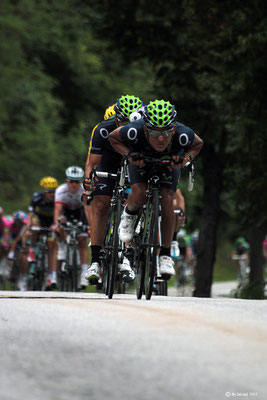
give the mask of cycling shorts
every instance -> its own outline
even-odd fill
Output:
[[[63,207],[63,209],[62,216],[66,218],[66,220],[71,222],[76,219],[77,220],[82,222],[83,224],[84,225],[88,226],[88,223],[84,209],[84,207],[82,207],[78,209],[71,210]],[[88,236],[88,233],[86,229],[86,232],[83,232],[78,235],[79,236]]]
[[[122,156],[120,154],[113,152],[104,152],[101,159],[100,163],[97,169],[99,171],[107,172],[115,174],[117,173],[121,165]],[[93,196],[98,196],[102,195],[111,197],[115,186],[115,179],[98,177],[98,181],[96,183],[96,188],[94,192],[93,191]]]
[[[33,218],[33,221],[37,222],[41,227],[50,228],[50,227],[53,223],[53,217],[42,217],[36,214],[35,214]],[[48,241],[53,241],[55,237],[54,232],[52,231],[50,232],[48,232],[47,235]]]
[[[160,181],[160,186],[163,187],[170,189],[175,192],[177,190],[180,177],[181,169],[179,168],[175,168],[171,170],[171,171],[167,169],[164,169]],[[148,179],[149,170],[152,168],[148,166],[141,167],[131,164],[129,164],[128,169],[129,173],[130,185],[132,186],[133,184],[140,183],[147,183]]]

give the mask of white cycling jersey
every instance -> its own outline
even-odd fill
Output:
[[[72,210],[80,209],[83,205],[83,201],[82,203],[81,198],[83,192],[83,188],[81,183],[78,191],[74,194],[69,191],[67,183],[64,183],[57,188],[55,192],[55,204],[60,203],[58,204],[62,204],[64,208]]]

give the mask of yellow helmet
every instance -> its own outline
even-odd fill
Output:
[[[116,114],[114,109],[114,105],[113,105],[109,107],[108,107],[105,112],[104,116],[104,120],[106,120],[111,117],[111,116]]]
[[[49,176],[45,176],[47,177],[43,177],[40,182],[40,185],[43,190],[55,190],[58,186],[58,182],[56,178]]]

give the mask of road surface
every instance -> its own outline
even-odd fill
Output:
[[[60,293],[7,292],[1,291],[0,296],[0,331],[1,351],[0,400],[100,400],[105,399],[172,400],[219,400],[233,397],[267,399],[267,301],[257,301],[222,298],[205,299],[185,297],[165,297],[155,296],[149,301],[136,299],[134,295],[116,295],[109,301],[104,295],[79,293],[66,294]]]

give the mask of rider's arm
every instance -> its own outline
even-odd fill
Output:
[[[63,204],[61,203],[55,203],[54,212],[54,225],[57,225],[58,224],[58,220],[60,217],[62,212],[63,206]]]
[[[175,193],[174,198],[174,208],[177,209],[181,209],[184,213],[185,211],[185,201],[184,197],[181,192],[180,188],[178,188]]]
[[[195,134],[195,136],[193,144],[186,150],[185,155],[185,157],[188,153],[188,157],[196,157],[197,155],[200,151],[203,145],[203,141]],[[190,160],[191,159],[187,160],[190,161]]]
[[[28,214],[27,219],[27,229],[29,229],[31,227],[33,218],[34,217],[34,213],[30,211]]]
[[[89,153],[87,157],[86,163],[85,166],[85,178],[88,178],[90,174],[90,173],[95,165],[99,165],[100,161],[101,161],[102,155],[98,154],[93,154]]]
[[[123,155],[127,154],[130,150],[127,146],[123,141],[120,136],[119,132],[121,128],[122,127],[120,127],[116,129],[111,133],[109,135],[109,139],[112,146],[116,151],[122,155]]]
[[[21,234],[19,233],[16,237],[12,242],[10,248],[10,252],[15,252],[16,246],[17,244],[22,238]]]

